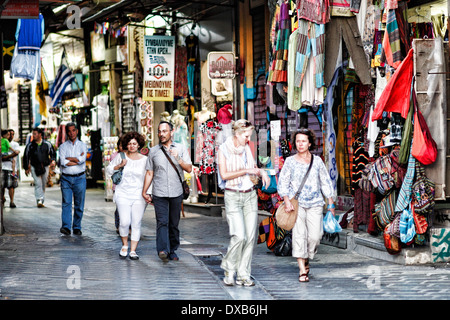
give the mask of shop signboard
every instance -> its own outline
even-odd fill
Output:
[[[39,0],[9,0],[6,5],[5,9],[1,12],[1,19],[37,19],[39,16]]]
[[[145,36],[144,41],[144,70],[143,93],[142,99],[145,101],[174,101],[175,50],[175,37],[171,36]]]
[[[233,52],[210,52],[208,55],[208,59],[207,63],[208,67],[208,76],[210,80],[219,79],[234,79],[236,72],[236,61],[235,56]]]

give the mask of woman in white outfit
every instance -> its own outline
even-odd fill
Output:
[[[277,187],[279,196],[283,197],[287,211],[292,211],[294,208],[290,200],[296,194],[309,167],[312,157],[314,157],[314,161],[306,181],[299,195],[298,200],[299,205],[296,222],[292,231],[292,256],[296,258],[299,266],[299,282],[309,282],[309,260],[313,259],[323,234],[323,226],[324,198],[326,198],[328,203],[328,209],[335,215],[335,207],[333,197],[334,193],[332,183],[324,163],[320,157],[312,155],[310,151],[315,147],[315,134],[309,129],[302,128],[293,134],[292,139],[296,154],[287,158],[280,173]]]
[[[257,195],[255,184],[258,180],[258,176],[262,177],[264,186],[268,186],[270,182],[268,176],[264,170],[258,169],[248,144],[254,127],[245,118],[237,121],[233,124],[233,134],[220,146],[218,154],[219,172],[218,176],[220,187],[225,189],[224,198],[227,221],[231,237],[227,253],[222,260],[221,268],[225,270],[225,277],[223,281],[227,285],[235,284],[234,277],[236,275],[236,284],[246,286],[253,286],[255,282],[251,281],[251,266],[252,256],[257,234]]]
[[[119,253],[120,257],[125,258],[128,254],[128,238],[130,226],[131,226],[131,232],[130,259],[136,260],[140,257],[136,254],[136,250],[141,234],[141,222],[147,205],[142,195],[142,190],[146,171],[145,166],[148,157],[141,154],[138,152],[144,145],[145,141],[142,135],[136,132],[129,132],[122,137],[122,147],[124,151],[125,159],[122,159],[120,154],[115,157],[107,167],[107,173],[112,176],[115,171],[123,169],[121,182],[115,188],[113,199],[116,204],[119,214],[120,223],[119,228],[119,233],[122,240],[122,247]]]

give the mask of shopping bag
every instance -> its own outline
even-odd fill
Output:
[[[432,137],[427,124],[423,116],[420,111],[416,105],[414,117],[414,122],[413,139],[411,153],[418,161],[424,165],[428,165],[434,163],[437,157],[437,145]],[[412,97],[415,98],[415,96]]]
[[[324,231],[328,233],[336,233],[342,231],[342,227],[339,224],[337,220],[331,211],[327,211],[326,215],[325,215],[323,223]]]

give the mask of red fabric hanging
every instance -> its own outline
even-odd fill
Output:
[[[392,77],[387,84],[381,95],[373,112],[372,121],[378,120],[382,118],[383,111],[400,113],[405,120],[407,117],[410,105],[411,84],[413,75],[413,49],[410,49],[406,57],[397,69]]]

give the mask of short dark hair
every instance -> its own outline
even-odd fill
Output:
[[[65,127],[66,133],[68,132],[68,128],[71,127],[75,127],[75,129],[78,129],[76,124],[74,122],[71,122],[67,123]]]
[[[173,124],[171,122],[167,121],[163,120],[165,121],[161,121],[160,124],[159,122],[158,129],[160,125],[163,124],[168,124],[170,128],[171,132],[173,129]]]
[[[3,136],[8,133],[9,133],[9,130],[5,129],[2,129],[1,132],[2,137]]]
[[[37,127],[36,127],[31,130],[34,131],[35,131],[42,135],[44,134],[43,130],[41,128]]]
[[[134,139],[138,142],[139,148],[140,149],[144,147],[145,143],[145,138],[140,134],[138,132],[132,131],[133,132],[129,132],[122,136],[121,141],[122,148],[123,150],[127,150],[127,146],[129,142],[133,139]]]
[[[292,134],[291,142],[292,140],[292,148],[297,151],[295,142],[296,140],[296,136],[299,134],[303,134],[308,136],[309,143],[311,144],[310,148],[308,149],[310,150],[314,149],[316,146],[315,142],[316,138],[315,134],[311,129],[307,128],[301,128]]]

